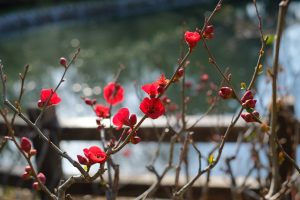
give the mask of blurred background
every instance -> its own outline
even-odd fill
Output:
[[[36,107],[36,103],[39,98],[40,89],[55,87],[64,69],[59,63],[59,57],[65,57],[70,59],[77,48],[81,49],[78,59],[71,67],[64,82],[58,92],[62,99],[62,103],[57,106],[57,118],[62,119],[76,117],[93,116],[92,111],[81,101],[81,96],[96,98],[99,103],[104,103],[102,96],[102,88],[111,81],[120,66],[126,66],[120,76],[120,82],[125,88],[125,101],[114,110],[124,106],[129,108],[131,112],[141,114],[138,108],[141,99],[144,95],[140,89],[141,85],[154,81],[163,73],[168,77],[172,75],[178,59],[187,50],[186,45],[182,40],[183,33],[187,30],[193,30],[197,27],[201,28],[205,18],[215,6],[216,1],[206,0],[103,0],[99,1],[63,0],[0,0],[0,59],[8,76],[9,98],[12,100],[16,98],[19,92],[18,74],[22,71],[25,64],[30,64],[30,69],[25,85],[25,93],[22,103],[24,108]],[[259,33],[257,27],[258,21],[252,1],[232,1],[225,1],[220,12],[216,14],[211,22],[215,28],[215,38],[207,42],[217,61],[224,71],[229,66],[234,84],[238,90],[241,82],[249,82],[256,63],[260,44]],[[220,85],[220,78],[213,67],[208,62],[208,56],[200,44],[190,58],[191,62],[186,70],[187,94],[191,97],[188,106],[188,114],[195,115],[205,112],[210,103],[210,98],[216,95],[216,87]],[[299,89],[295,87],[300,69],[296,55],[300,55],[299,49],[300,19],[299,11],[300,7],[299,1],[292,1],[287,18],[286,30],[282,43],[281,64],[287,67],[281,79],[286,85],[281,88],[281,95],[292,94],[300,94]],[[142,175],[147,171],[144,166],[151,157],[156,147],[156,143],[147,142],[147,144],[130,147],[114,157],[122,164],[122,174],[132,173],[135,163],[140,163],[141,168],[135,168],[134,173]],[[273,38],[276,24],[277,3],[270,0],[258,1],[259,11],[263,19],[263,32]],[[9,146],[1,156],[2,161],[0,165],[1,170],[14,166],[11,170],[17,173],[22,172],[25,163],[17,156],[13,146]],[[245,176],[250,156],[245,154],[251,146],[243,145],[239,158],[233,169],[238,176]],[[72,157],[82,153],[80,148],[93,143],[63,141],[60,146],[64,149],[69,150]],[[216,112],[221,113],[232,113],[236,110],[237,104],[230,101],[225,104],[221,102]],[[257,94],[267,96],[267,89],[263,89],[269,81],[264,78],[260,78],[257,88]],[[179,104],[179,85],[171,88],[168,95],[173,102]],[[271,66],[272,41],[270,41],[266,50],[265,69]],[[205,143],[199,143],[199,148],[203,150],[204,154],[213,148],[213,144]],[[70,175],[76,173],[65,161],[62,166],[64,173]],[[169,147],[167,143],[163,147],[165,153],[161,157],[158,165],[163,166]],[[224,156],[231,154],[235,148],[235,144],[228,144],[224,151]],[[212,175],[220,176],[225,173],[219,165]],[[261,110],[265,108],[268,103],[268,98],[262,98]],[[190,173],[195,174],[198,168],[190,167]],[[205,83],[202,78],[206,73],[209,78]],[[195,159],[190,166],[199,165]],[[296,113],[300,114],[298,106],[296,102]],[[195,156],[195,152],[190,152],[190,157]],[[180,152],[179,144],[175,151]]]

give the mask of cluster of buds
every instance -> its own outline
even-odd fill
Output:
[[[29,158],[30,157],[36,155],[37,152],[36,149],[32,149],[32,145],[30,140],[26,137],[22,137],[20,142],[20,146],[23,152],[25,152]]]
[[[247,90],[242,97],[241,100],[243,108],[245,108],[247,111],[247,113],[242,113],[241,116],[247,123],[252,122],[257,122],[259,117],[259,113],[255,110],[254,111],[257,100],[255,100],[252,92],[250,91],[252,90]]]
[[[24,174],[23,172],[22,178],[23,180],[34,179],[33,173],[33,169],[29,166],[26,166],[25,169]],[[37,177],[42,184],[45,184],[46,180],[46,176],[41,172],[37,174]],[[32,187],[35,190],[40,190],[41,188],[39,183],[37,180],[33,182]]]

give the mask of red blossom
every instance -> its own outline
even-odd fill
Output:
[[[100,163],[104,163],[106,161],[107,157],[106,153],[103,150],[96,146],[92,146],[88,149],[87,148],[83,149],[83,151],[85,155],[88,159],[90,164]]]
[[[152,99],[145,97],[147,98],[144,98],[140,105],[140,110],[149,117],[153,119],[155,119],[159,117],[165,113],[165,109],[163,104],[159,98],[150,98]]]
[[[49,101],[48,102],[47,106],[55,105],[60,103],[61,102],[61,98],[57,95],[57,93],[52,90],[54,89],[42,89],[40,93],[40,100],[38,100],[38,107],[41,108],[43,107],[46,102]],[[50,100],[48,101],[49,100],[47,99],[51,96]]]
[[[122,102],[124,98],[124,91],[123,87],[119,84],[112,82],[110,83],[108,83],[104,88],[103,92],[104,98],[108,104],[115,105]]]
[[[94,108],[96,115],[101,118],[105,118],[109,117],[109,108],[101,104],[96,104]]]
[[[200,40],[201,39],[201,35],[197,32],[192,32],[186,31],[184,36],[185,38],[186,43],[189,45],[190,49],[193,49],[197,44]]]
[[[229,87],[221,87],[218,93],[218,95],[224,99],[228,99],[232,97],[233,93],[233,90]]]
[[[136,124],[137,120],[136,116],[137,115],[133,114],[129,117],[130,114],[128,109],[126,108],[121,108],[114,116],[112,120],[113,124],[119,129],[124,125],[131,127],[132,127]]]
[[[152,83],[146,84],[141,87],[141,89],[147,93],[150,97],[151,98],[155,98],[158,93],[158,84],[156,82]]]
[[[31,153],[30,152],[32,146],[30,141],[27,137],[23,137],[22,136],[20,145],[22,150],[27,153]]]

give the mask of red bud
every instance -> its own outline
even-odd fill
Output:
[[[20,143],[21,148],[24,152],[29,153],[31,149],[31,144],[30,140],[26,137],[22,137],[21,140],[21,145]]]
[[[62,57],[60,59],[60,64],[65,67],[67,67],[67,62],[66,58]]]

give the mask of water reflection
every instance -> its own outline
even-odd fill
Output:
[[[35,28],[18,35],[7,36],[0,38],[0,54],[9,76],[9,85],[15,84],[17,89],[17,74],[25,63],[29,63],[31,68],[26,86],[27,93],[24,98],[23,104],[34,105],[38,98],[40,88],[45,87],[53,87],[63,70],[58,64],[60,56],[72,57],[71,52],[74,52],[74,48],[80,47],[82,52],[70,71],[65,82],[59,93],[64,99],[58,109],[62,117],[84,115],[91,114],[88,108],[75,112],[66,108],[78,107],[82,102],[79,96],[94,96],[101,102],[101,88],[111,80],[121,63],[127,68],[121,76],[120,81],[126,88],[126,98],[130,98],[130,101],[126,100],[124,104],[132,110],[136,109],[139,102],[136,94],[135,83],[139,85],[153,81],[163,72],[169,77],[173,71],[181,52],[180,40],[183,30],[201,25],[204,11],[209,8],[195,6],[194,8],[184,9],[142,16],[106,21],[96,19],[84,21],[54,24]],[[248,81],[255,65],[257,54],[260,45],[259,38],[243,38],[237,34],[250,26],[254,27],[252,32],[257,33],[256,22],[248,20],[245,6],[235,7],[226,4],[213,21],[216,28],[215,40],[208,42],[222,68],[230,67],[233,73],[232,80],[238,88],[240,82]],[[218,86],[220,78],[209,64],[205,51],[199,46],[191,57],[191,63],[187,71],[187,79],[197,85],[200,74],[207,73]],[[196,86],[187,91],[191,96],[189,108],[189,113],[193,114],[205,111],[207,104],[205,92],[197,92]],[[174,86],[168,94],[175,102],[179,103],[178,92],[178,86]],[[232,111],[235,103],[225,107],[225,111]],[[17,95],[16,91],[10,95]]]

